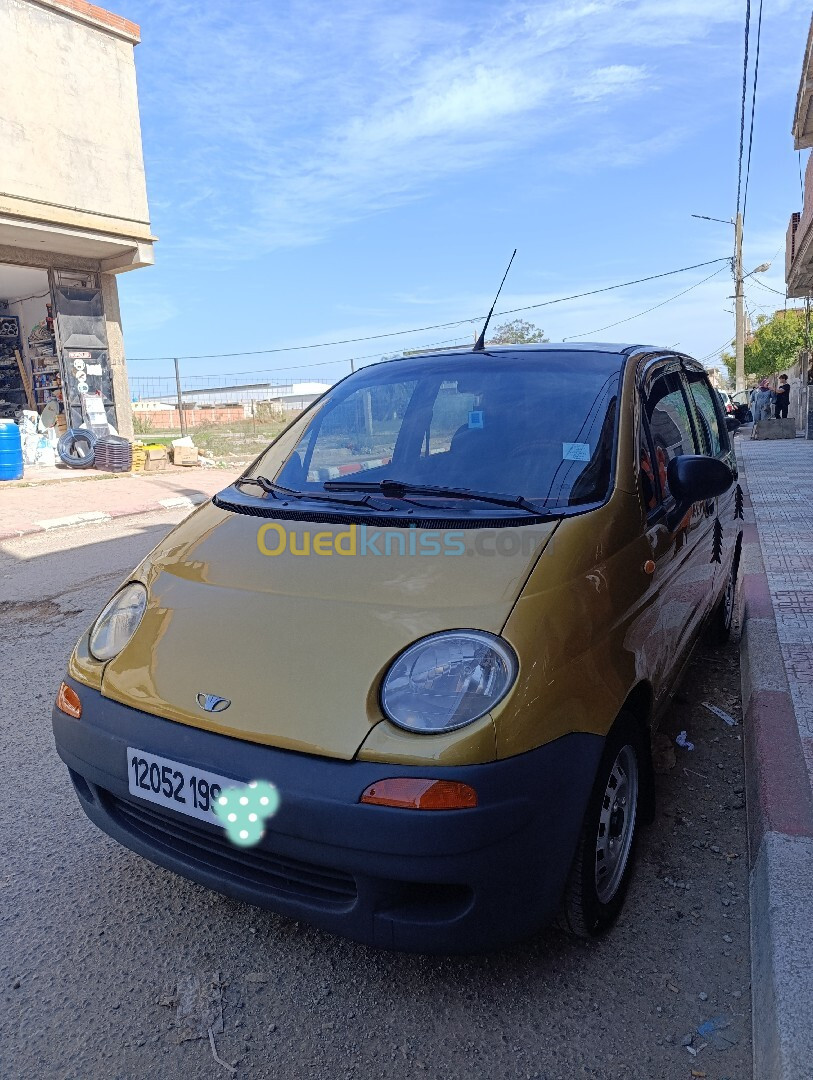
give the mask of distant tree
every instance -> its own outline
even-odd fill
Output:
[[[745,345],[744,355],[746,376],[767,377],[781,371],[795,363],[799,352],[805,348],[805,319],[802,310],[789,309],[775,313],[772,317],[761,315],[756,318],[756,329],[750,342]],[[735,354],[726,352],[721,356],[731,377],[735,376]]]
[[[549,340],[544,334],[543,330],[531,323],[521,319],[515,319],[495,327],[493,334],[488,341],[489,345],[525,344],[542,343]]]

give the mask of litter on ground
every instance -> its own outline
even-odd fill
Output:
[[[702,706],[725,722],[727,726],[738,726],[737,721],[729,714],[717,706],[714,705],[707,702],[701,702]]]

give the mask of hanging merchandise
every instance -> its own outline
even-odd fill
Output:
[[[97,395],[101,397],[107,420],[111,426],[116,427],[116,415],[112,397],[113,391],[102,295],[97,274],[92,273],[56,270],[54,274],[54,289],[56,330],[61,349],[64,379],[64,400],[69,424],[76,427],[86,422],[82,406],[83,395]]]

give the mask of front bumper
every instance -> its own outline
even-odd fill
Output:
[[[493,764],[433,769],[329,759],[264,746],[205,731],[126,707],[66,678],[82,700],[81,721],[53,709],[53,725],[57,750],[69,769],[80,803],[90,819],[112,838],[154,862],[222,893],[375,946],[419,952],[471,952],[503,946],[535,931],[556,914],[604,741],[587,733],[570,734],[536,750]],[[176,814],[129,794],[127,745],[244,781],[266,779],[280,790],[281,804],[258,846],[235,848],[219,826]],[[365,787],[390,775],[463,780],[478,791],[478,808],[454,811],[421,811],[360,804]]]

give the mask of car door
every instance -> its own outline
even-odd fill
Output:
[[[640,444],[641,463],[640,470],[646,513],[646,533],[654,566],[651,573],[653,594],[658,606],[657,645],[654,651],[652,676],[656,703],[666,695],[688,656],[706,612],[714,576],[714,567],[709,571],[713,505],[696,504],[678,518],[677,502],[669,487],[667,471],[669,462],[677,456],[696,453],[699,443],[693,409],[679,359],[648,369],[641,387],[642,398]]]
[[[696,426],[702,445],[700,452],[713,456],[725,462],[736,476],[737,469],[735,457],[726,424],[717,407],[716,396],[704,371],[687,365],[684,373],[694,412]],[[707,520],[711,528],[711,539],[709,545],[709,565],[705,570],[709,579],[706,610],[707,614],[728,577],[738,526],[738,515],[741,511],[737,507],[736,485],[732,485],[727,492],[713,500],[714,507]]]

